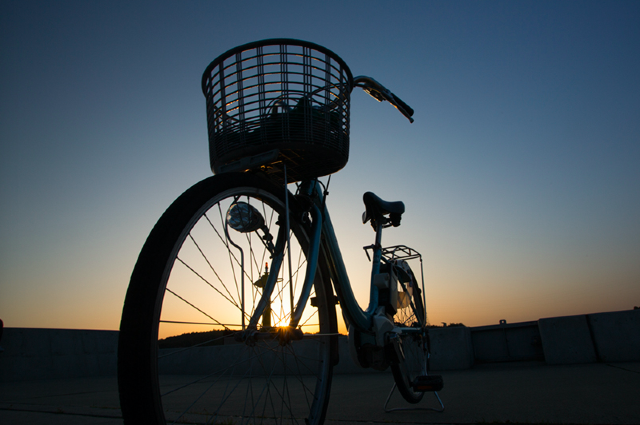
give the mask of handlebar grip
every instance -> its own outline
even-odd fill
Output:
[[[391,93],[392,96],[396,104],[406,111],[408,115],[407,118],[409,118],[414,114],[414,110],[410,107],[398,97],[395,94]]]
[[[354,78],[355,86],[362,87],[363,90],[379,101],[387,101],[394,105],[410,122],[415,121],[411,118],[414,113],[414,110],[380,83],[370,77],[364,76],[359,76]]]

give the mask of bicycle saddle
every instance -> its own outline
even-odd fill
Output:
[[[390,219],[391,224],[394,228],[400,226],[401,216],[405,211],[405,207],[402,201],[389,202],[383,200],[373,193],[371,192],[367,192],[363,195],[363,199],[366,209],[365,213],[363,216],[363,224],[372,219],[372,226],[376,227],[376,222],[384,218],[384,216],[388,214]]]

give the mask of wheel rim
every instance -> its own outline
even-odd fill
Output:
[[[401,328],[411,328],[410,332],[406,331],[401,334],[402,351],[404,356],[400,363],[392,365],[392,370],[399,390],[405,399],[411,403],[418,403],[425,393],[413,391],[412,384],[416,377],[427,374],[428,351],[424,308],[419,290],[414,290],[407,296],[403,306],[399,308],[394,317],[394,323]],[[407,276],[417,286],[417,282],[412,272]],[[405,289],[409,285],[408,280],[405,284]]]
[[[306,233],[295,217],[291,217],[291,247],[284,250],[291,254],[292,266],[290,271],[286,260],[282,262],[278,280],[270,298],[271,313],[260,315],[257,338],[250,343],[243,342],[243,322],[246,331],[264,290],[259,284],[272,253],[259,235],[265,236],[260,230],[242,233],[226,225],[226,214],[233,203],[243,202],[254,207],[264,217],[264,225],[276,241],[284,207],[283,200],[267,191],[246,187],[227,190],[209,200],[191,217],[174,246],[165,267],[154,314],[158,345],[152,343],[153,369],[157,370],[156,405],[167,423],[319,423],[323,419],[331,373],[329,341],[329,319],[323,290],[315,290],[323,285],[316,278],[316,287],[311,294],[315,307],[308,305],[300,323],[303,330],[317,335],[307,335],[301,340],[282,344],[273,336],[273,329],[287,324],[291,313],[290,287],[296,300],[304,280]],[[213,329],[217,332],[209,334],[175,338],[186,333]],[[244,276],[244,291],[240,288]],[[242,311],[242,294],[245,298]]]

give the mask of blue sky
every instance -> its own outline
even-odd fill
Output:
[[[184,189],[210,175],[204,103],[199,81],[207,63],[233,46],[264,38],[289,37],[313,41],[338,53],[356,75],[367,74],[382,82],[415,109],[414,125],[388,106],[358,91],[352,95],[351,157],[346,167],[331,178],[329,205],[355,291],[364,304],[368,290],[367,261],[361,247],[372,242],[373,232],[361,223],[362,193],[370,190],[389,200],[403,200],[408,208],[402,226],[384,233],[385,244],[405,243],[423,253],[430,321],[476,325],[533,320],[543,317],[629,309],[640,304],[640,10],[639,2],[472,2],[388,1],[268,2],[176,1],[172,2],[0,1],[0,314],[5,326],[116,329],[129,276],[147,234],[164,210]]]

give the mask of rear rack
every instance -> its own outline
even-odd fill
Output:
[[[397,246],[386,247],[382,248],[382,258],[386,261],[390,261],[402,259],[403,260],[420,259],[422,262],[422,257],[420,253],[413,249],[404,245],[395,245]]]
[[[422,264],[422,257],[420,253],[413,249],[404,245],[396,245],[394,246],[386,247],[382,248],[381,254],[383,262],[391,262],[395,260],[406,260],[419,259]],[[371,259],[368,250],[373,250],[375,245],[373,245],[363,247],[370,261]]]

